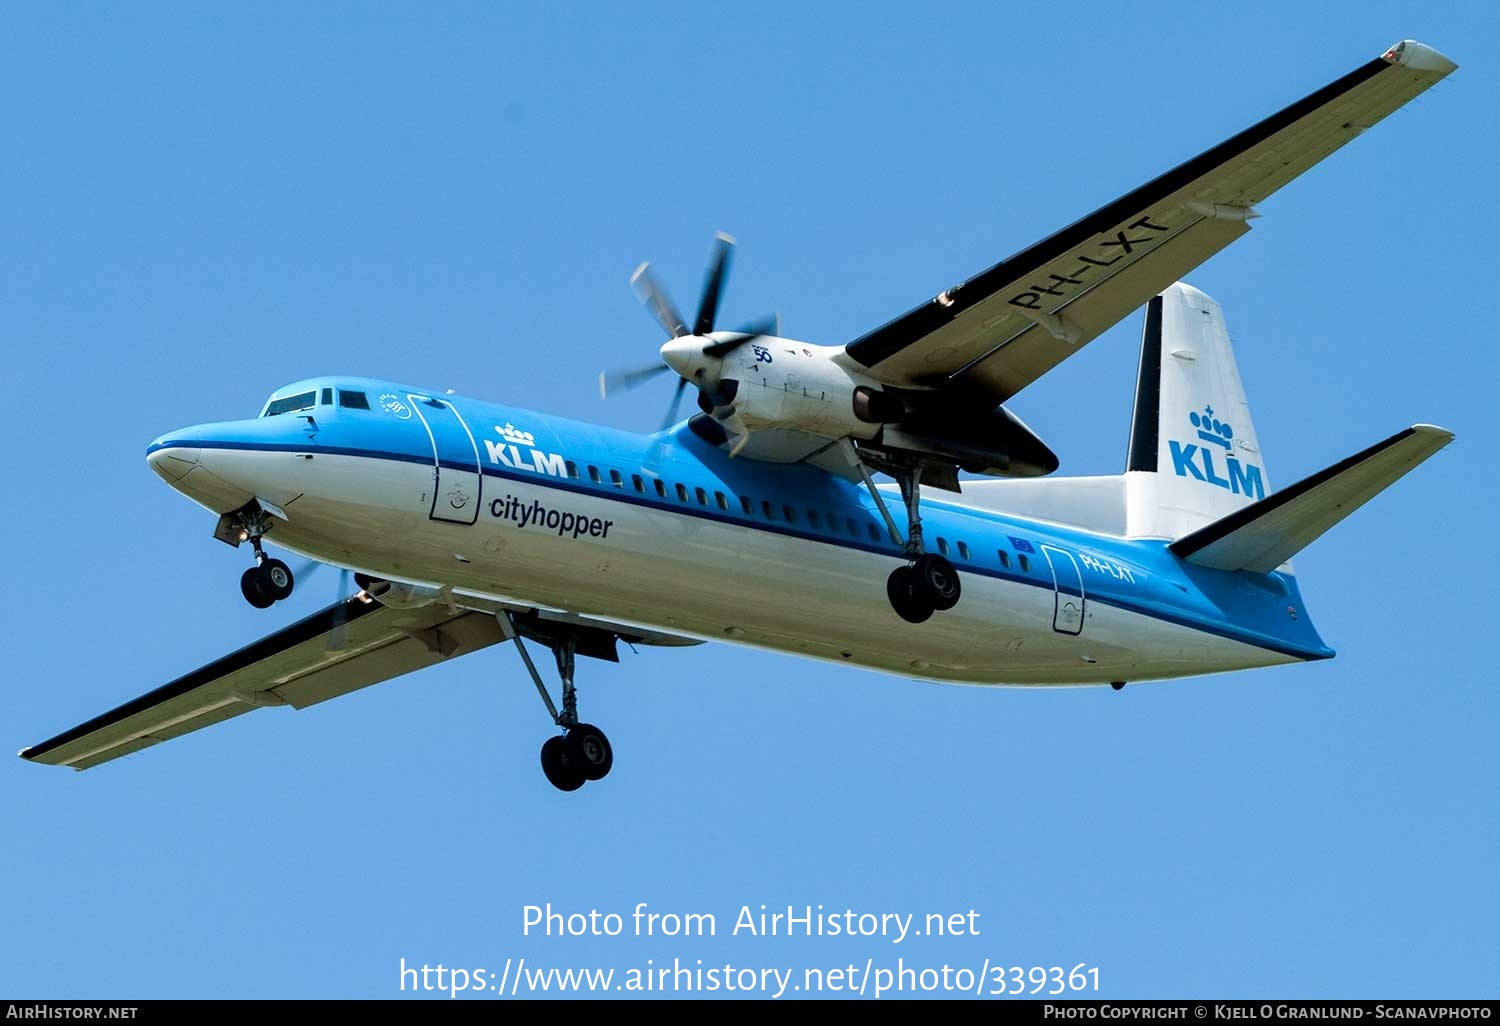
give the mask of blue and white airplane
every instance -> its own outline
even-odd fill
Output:
[[[607,391],[671,370],[698,392],[699,414],[644,436],[393,382],[338,375],[300,381],[274,392],[257,418],[189,427],[153,441],[146,459],[166,483],[217,515],[216,538],[255,554],[240,584],[249,603],[264,608],[292,594],[293,574],[262,542],[353,572],[361,590],[349,598],[19,754],[32,761],[85,769],[259,707],[303,707],[504,641],[514,642],[558,729],[540,753],[545,776],[565,792],[609,773],[614,753],[603,731],[579,719],[574,656],[616,660],[616,642],[672,646],[724,640],[937,681],[1013,685],[1112,684],[1331,658],[1304,607],[1290,557],[1453,438],[1447,430],[1419,424],[1274,492],[1218,304],[1177,279],[1249,230],[1255,204],[1456,68],[1434,49],[1408,40],[1287,108],[846,346],[819,346],[782,337],[770,324],[739,333],[714,330],[731,244],[722,235],[691,327],[643,267],[632,279],[670,336],[653,367],[601,378]],[[1051,477],[1058,459],[1003,403],[1143,303],[1146,314],[1126,472],[1110,477]],[[551,649],[561,678],[560,709],[528,652],[527,640]]]

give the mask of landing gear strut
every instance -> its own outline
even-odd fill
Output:
[[[911,623],[923,623],[937,611],[945,611],[955,607],[961,596],[961,584],[957,571],[943,555],[925,552],[921,522],[920,501],[921,462],[914,462],[882,468],[897,479],[903,496],[908,525],[903,548],[908,564],[894,569],[887,580],[887,593],[891,606],[901,618]],[[859,469],[895,540],[901,543],[901,537],[881,495],[861,462]]]
[[[541,747],[541,766],[548,780],[558,789],[567,792],[576,791],[587,781],[603,779],[614,765],[612,749],[605,734],[599,728],[578,720],[576,687],[573,682],[577,644],[573,638],[564,636],[551,644],[562,685],[562,711],[558,710],[518,631],[512,613],[503,610],[499,617],[501,626],[513,641],[553,721],[564,733],[549,738]]]
[[[241,591],[246,601],[255,608],[263,609],[292,595],[295,581],[290,568],[281,560],[267,556],[262,546],[262,539],[274,522],[268,513],[252,505],[252,507],[235,515],[240,527],[243,539],[249,541],[253,548],[256,565],[246,570],[241,579]]]

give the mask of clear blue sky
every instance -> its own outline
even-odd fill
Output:
[[[12,443],[2,449],[5,652],[0,721],[9,750],[41,740],[331,601],[338,575],[324,570],[274,612],[252,611],[237,592],[244,557],[210,539],[211,519],[147,470],[144,446],[164,430],[253,413],[277,384],[316,373],[387,375],[638,430],[657,424],[669,385],[601,403],[596,372],[648,359],[662,339],[626,286],[642,258],[691,307],[716,228],[741,240],[722,314],[727,324],[779,309],[789,336],[845,342],[1411,36],[1441,48],[1462,65],[1450,79],[1266,202],[1253,232],[1188,279],[1224,304],[1273,481],[1283,485],[1417,420],[1452,427],[1459,441],[1296,560],[1305,596],[1336,661],[1131,688],[1036,691],[935,686],[722,645],[583,666],[584,707],[618,748],[614,775],[571,796],[548,787],[536,759],[549,725],[513,651],[499,649],[303,712],[264,711],[82,775],[0,758],[0,996],[394,996],[399,960],[495,969],[523,955],[534,965],[642,967],[647,959],[747,966],[1098,965],[1103,996],[1497,996],[1497,884],[1494,479],[1496,138],[1500,27],[1490,6],[1374,3],[1152,6],[858,5],[348,5],[13,5],[0,44],[0,336]],[[1122,467],[1140,321],[1138,313],[1015,401],[1014,407],[1063,457],[1063,474],[1115,473]],[[979,914],[979,938],[908,941],[727,937],[740,905]],[[714,912],[721,928],[713,941],[522,937],[522,906],[549,902],[564,910]]]

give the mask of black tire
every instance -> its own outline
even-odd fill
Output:
[[[283,600],[292,594],[295,582],[291,570],[282,560],[270,558],[261,563],[258,569],[261,577],[261,590],[275,601]]]
[[[241,582],[242,595],[250,605],[258,609],[268,608],[276,601],[264,591],[264,587],[258,567],[251,567],[242,575]]]
[[[573,726],[566,735],[566,749],[569,761],[587,780],[600,780],[608,774],[613,764],[612,748],[605,734],[598,727],[584,723]]]
[[[928,553],[919,557],[912,569],[916,581],[915,587],[918,592],[925,595],[932,606],[939,611],[951,610],[958,602],[961,596],[961,585],[958,572],[947,559],[940,555]]]
[[[911,568],[899,565],[888,577],[887,588],[888,598],[893,609],[905,621],[915,624],[923,623],[933,615],[934,608],[925,595],[919,592],[916,586],[917,582]]]
[[[566,743],[562,736],[551,736],[542,746],[540,754],[542,769],[549,782],[560,791],[571,792],[582,787],[586,779],[569,760]]]

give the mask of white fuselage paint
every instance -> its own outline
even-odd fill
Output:
[[[1089,602],[1082,632],[1075,636],[1053,630],[1054,596],[1052,590],[974,574],[965,575],[963,600],[953,609],[917,626],[900,621],[887,605],[885,579],[897,561],[887,556],[547,486],[545,477],[523,480],[486,476],[478,523],[465,525],[430,520],[432,466],[355,456],[222,450],[204,454],[203,462],[173,486],[212,509],[243,498],[245,487],[285,508],[290,520],[277,524],[270,538],[284,547],[330,563],[361,568],[396,579],[453,589],[460,604],[464,593],[531,603],[713,641],[747,644],[936,681],[999,684],[1074,684],[1168,678],[1296,661],[1292,657],[1098,602]],[[511,499],[610,523],[605,535],[559,536],[557,529],[492,516],[491,503]]]

